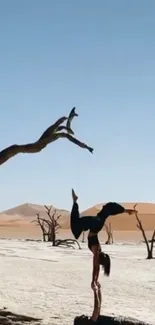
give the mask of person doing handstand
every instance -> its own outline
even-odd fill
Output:
[[[102,229],[105,223],[106,219],[110,216],[116,215],[124,213],[128,213],[130,215],[138,212],[134,209],[126,209],[119,204],[114,202],[110,202],[104,205],[101,210],[97,214],[97,216],[86,216],[80,217],[79,211],[79,207],[77,201],[78,197],[72,188],[72,194],[73,204],[71,212],[70,224],[71,230],[75,238],[78,239],[83,231],[89,231],[88,236],[88,247],[93,254],[93,269],[91,286],[93,290],[98,284],[99,273],[100,269],[100,264],[102,267],[105,275],[109,276],[110,272],[110,259],[109,255],[102,252],[100,243],[98,239],[98,234]]]

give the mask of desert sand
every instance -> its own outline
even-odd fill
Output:
[[[93,308],[93,294],[90,287],[92,272],[92,256],[87,248],[86,244],[82,244],[82,250],[69,248],[53,248],[50,243],[34,242],[30,242],[18,240],[6,240],[0,240],[0,272],[1,276],[0,287],[0,307],[6,307],[14,313],[23,314],[42,319],[42,324],[49,325],[72,325],[75,316],[83,314],[91,316]],[[155,260],[146,260],[146,249],[144,244],[137,244],[131,243],[125,244],[121,243],[108,246],[103,244],[103,249],[110,254],[112,263],[111,276],[108,278],[100,274],[100,280],[102,287],[102,315],[111,316],[115,316],[132,317],[140,321],[144,321],[152,325],[155,325]]]
[[[48,325],[69,325],[73,324],[74,317],[81,314],[86,314],[91,315],[93,308],[93,299],[90,287],[92,268],[92,258],[91,254],[87,248],[86,239],[87,234],[85,234],[85,243],[82,243],[82,238],[78,239],[83,250],[68,248],[53,248],[51,244],[41,242],[42,235],[40,229],[32,222],[36,217],[36,213],[40,213],[41,217],[46,217],[45,208],[41,205],[27,203],[0,213],[0,262],[1,266],[0,271],[1,275],[0,292],[1,290],[0,303],[1,308],[6,307],[14,313],[26,315],[42,319],[42,324]],[[146,261],[146,248],[142,241],[143,239],[141,233],[136,226],[136,221],[135,217],[124,214],[109,218],[107,222],[111,222],[113,230],[114,241],[113,245],[104,245],[107,238],[106,231],[101,231],[99,236],[103,246],[104,251],[110,254],[112,261],[112,268],[111,277],[107,279],[101,275],[100,278],[102,286],[103,301],[102,306],[102,314],[110,318],[104,318],[107,324],[113,324],[113,318],[121,316],[129,318],[133,317],[138,320],[151,324],[155,324],[155,309],[154,298],[155,292],[154,287],[155,260]],[[146,234],[150,239],[155,226],[155,204],[139,203],[138,206],[139,216],[146,230]],[[69,226],[69,211],[61,209],[57,209],[57,213],[62,215],[60,222],[62,229],[59,231],[58,238],[73,238]],[[21,317],[2,310],[0,313],[0,322],[7,325],[16,324]],[[81,213],[81,215],[96,215],[102,205],[96,205]],[[133,207],[134,203],[121,203],[126,207]],[[26,238],[32,240],[27,242]],[[32,324],[36,323],[32,319]]]

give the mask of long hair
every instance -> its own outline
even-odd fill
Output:
[[[111,261],[109,255],[103,252],[100,252],[99,257],[99,263],[102,267],[104,271],[104,274],[107,276],[111,275],[110,274],[111,265]]]

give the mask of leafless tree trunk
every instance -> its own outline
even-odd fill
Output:
[[[40,217],[39,213],[37,213],[36,216],[37,216],[37,220],[31,221],[33,222],[37,222],[37,223],[40,227],[42,231],[43,240],[45,243],[46,239],[47,234],[48,235],[45,224],[46,224],[45,220],[41,218]]]
[[[107,244],[113,244],[113,233],[111,225],[111,223],[108,224],[110,225],[106,225],[105,223],[105,227],[108,238],[106,242],[104,243]]]
[[[137,227],[141,232],[144,239],[145,245],[146,243],[147,251],[147,259],[152,259],[153,257],[153,251],[155,236],[155,229],[154,231],[150,242],[151,242],[149,246],[149,242],[146,236],[145,231],[144,229],[141,221],[138,217],[138,213],[136,213]],[[133,207],[135,208],[137,204]]]
[[[58,232],[58,231],[61,227],[58,221],[60,219],[61,215],[56,215],[56,209],[51,215],[51,212],[52,206],[49,207],[45,205],[46,212],[48,216],[49,220],[48,221],[49,230],[48,231],[48,241],[52,242],[54,247],[55,245],[56,247],[56,236]]]
[[[77,117],[78,115],[75,111],[75,106],[71,111],[68,117],[62,117],[59,119],[52,125],[44,131],[44,132],[38,140],[34,142],[26,144],[19,145],[15,144],[8,147],[0,151],[0,165],[4,164],[6,161],[10,159],[16,155],[20,153],[37,153],[44,149],[47,145],[61,138],[65,138],[72,142],[73,143],[84,149],[86,149],[93,153],[93,148],[90,147],[80,141],[73,136],[74,134],[73,130],[71,128],[71,123],[74,117]],[[67,125],[62,125],[65,121]]]

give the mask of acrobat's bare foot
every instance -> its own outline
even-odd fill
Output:
[[[76,195],[74,190],[72,188],[72,197],[74,202],[76,202],[78,200],[78,196]]]

